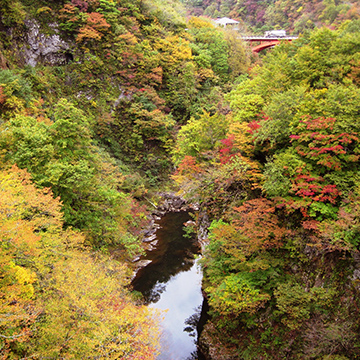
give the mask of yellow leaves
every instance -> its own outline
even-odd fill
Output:
[[[213,70],[211,69],[205,68],[201,68],[197,70],[196,74],[197,78],[200,82],[204,82],[206,80],[211,80],[215,78],[216,76]]]
[[[50,14],[52,13],[52,9],[49,7],[46,6],[42,7],[38,9],[37,9],[36,13],[39,14],[45,14],[43,13],[48,14],[48,13]]]
[[[168,68],[173,69],[181,63],[192,58],[191,50],[189,45],[189,41],[183,39],[178,36],[174,35],[172,36],[168,36],[164,39],[160,39],[154,43],[154,49],[158,50],[161,54],[161,63],[163,68]]]
[[[6,319],[0,323],[0,350],[12,345],[10,357],[15,359],[19,354],[47,358],[81,359],[85,358],[114,359],[155,359],[157,355],[158,334],[157,325],[157,315],[146,307],[138,306],[133,303],[126,288],[128,284],[127,266],[93,255],[80,248],[85,236],[70,229],[62,230],[62,224],[59,199],[53,199],[49,190],[34,188],[26,171],[14,167],[9,170],[0,172],[0,317]],[[129,205],[124,197],[120,203],[125,207]],[[38,317],[41,312],[43,316],[39,322]]]
[[[46,349],[41,356],[59,356],[60,352],[68,358],[80,358],[98,356],[102,359],[142,359],[143,354],[147,354],[146,360],[156,358],[157,334],[155,319],[152,315],[151,310],[143,306],[134,305],[124,289],[126,284],[126,270],[125,266],[99,258],[95,259],[87,254],[74,254],[65,260],[61,260],[54,264],[53,277],[53,292],[50,300],[44,299],[44,306],[47,317],[46,323],[42,330],[43,334],[41,341]]]
[[[138,42],[137,37],[133,34],[129,32],[127,32],[127,33],[119,35],[118,38],[118,40],[123,40],[126,44],[131,45],[136,45]]]
[[[234,149],[236,149],[240,152],[241,156],[241,160],[249,166],[247,173],[247,177],[251,180],[253,189],[259,187],[263,177],[261,173],[259,163],[250,159],[253,158],[253,153],[254,149],[253,140],[249,130],[248,124],[245,122],[241,122],[233,121],[232,115],[228,115],[229,129],[228,133],[230,137],[232,136],[234,140]]]
[[[214,28],[214,25],[208,20],[204,18],[196,17],[191,17],[188,22],[189,27],[194,28]]]
[[[5,102],[4,102],[7,108],[8,107],[9,109],[16,110],[23,109],[25,105],[25,101],[17,96],[12,95],[5,98]]]
[[[18,283],[22,285],[31,284],[35,282],[36,278],[37,278],[35,273],[22,267],[18,266],[13,263],[10,263],[10,268],[14,270],[15,274],[15,277]]]
[[[9,265],[10,273],[12,270],[14,277],[14,279],[19,286],[19,293],[16,295],[25,299],[29,299],[33,297],[34,293],[34,288],[32,285],[37,279],[37,277],[35,273],[29,269],[16,265],[12,262],[11,261]]]
[[[14,165],[9,172],[0,172],[0,202],[1,208],[0,213],[0,217],[2,216],[12,220],[21,220],[26,219],[28,226],[38,230],[40,226],[43,229],[53,226],[60,226],[62,221],[62,215],[60,211],[61,205],[58,200],[53,198],[50,189],[38,189],[30,182],[30,176],[26,170],[20,170]]]
[[[215,288],[207,288],[206,291],[212,294],[208,303],[215,308],[220,314],[225,315],[235,314],[236,315],[243,312],[247,312],[253,314],[269,300],[271,296],[265,293],[263,294],[257,289],[253,288],[246,280],[241,278],[241,275],[237,274],[232,274],[224,278],[225,279]]]

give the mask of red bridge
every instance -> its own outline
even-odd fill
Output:
[[[254,53],[258,53],[263,50],[268,48],[273,47],[278,44],[282,41],[291,41],[296,39],[299,38],[294,36],[274,37],[255,36],[251,36],[245,37],[247,36],[241,38],[244,39],[242,40],[249,42],[259,42],[260,44],[252,48],[252,52]]]

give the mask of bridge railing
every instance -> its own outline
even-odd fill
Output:
[[[255,36],[241,36],[239,37],[245,41],[265,41],[284,40],[294,40],[298,38],[297,36],[293,36],[277,37],[273,37]]]

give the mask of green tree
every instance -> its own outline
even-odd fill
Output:
[[[111,183],[107,177],[100,179],[102,162],[97,153],[97,147],[92,143],[88,121],[83,112],[78,109],[66,100],[61,100],[54,109],[54,122],[20,115],[3,125],[3,130],[0,142],[1,148],[5,150],[5,160],[22,168],[27,168],[36,184],[42,187],[50,187],[56,196],[60,196],[63,204],[63,210],[66,226],[73,226],[86,232],[90,241],[97,246],[117,244],[127,250],[127,256],[132,256],[137,252],[141,252],[138,239],[127,232],[127,225],[131,222],[130,215],[132,204],[131,197],[119,191],[119,183]]]
[[[200,160],[205,159],[211,159],[211,153],[220,143],[221,139],[225,138],[227,127],[226,119],[222,116],[217,114],[212,116],[205,112],[198,119],[194,118],[190,119],[190,121],[180,129],[177,138],[177,144],[173,152],[174,162],[177,166],[185,156],[192,156]]]

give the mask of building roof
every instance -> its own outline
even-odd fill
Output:
[[[218,18],[214,20],[214,22],[220,25],[224,25],[224,26],[232,24],[238,24],[239,22],[235,20],[225,17],[221,18]]]

